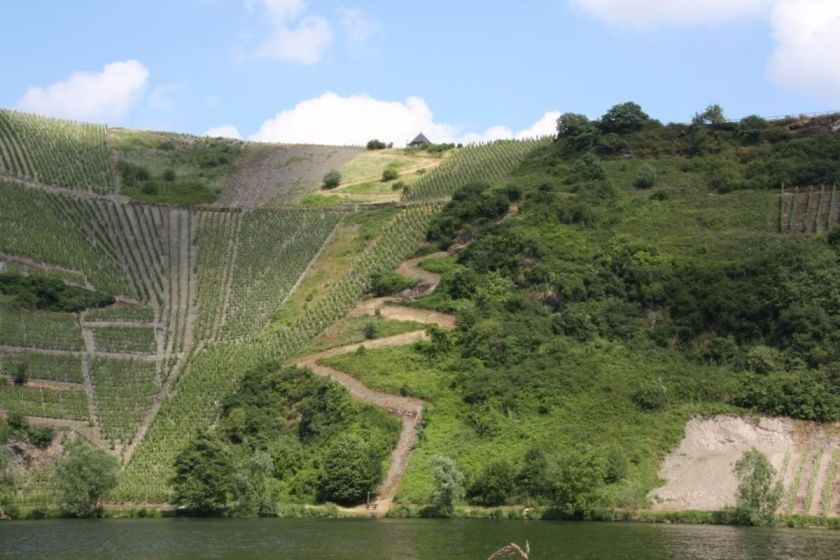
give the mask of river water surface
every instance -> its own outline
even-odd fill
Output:
[[[532,559],[665,560],[739,560],[835,560],[840,559],[840,531],[739,528],[732,527],[550,522],[438,520],[238,520],[156,519],[152,520],[67,520],[0,523],[0,559],[130,559],[343,560],[412,559],[425,560],[486,560],[492,552],[506,543],[531,541]]]

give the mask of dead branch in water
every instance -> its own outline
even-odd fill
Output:
[[[501,548],[491,555],[487,560],[494,560],[505,557],[509,557],[518,555],[525,560],[529,560],[530,550],[530,546],[528,541],[526,541],[525,548],[524,550],[515,543],[510,544]]]

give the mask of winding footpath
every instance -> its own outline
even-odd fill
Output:
[[[388,472],[377,490],[369,511],[365,506],[351,510],[361,514],[367,511],[376,516],[384,516],[390,508],[408,464],[411,452],[417,440],[417,428],[422,419],[423,408],[425,404],[422,400],[375,391],[347,373],[320,364],[321,360],[353,352],[361,347],[372,349],[408,345],[420,340],[426,340],[428,336],[424,329],[398,335],[335,348],[305,356],[297,360],[296,365],[310,370],[315,374],[332,379],[347,388],[352,395],[359,400],[385,409],[390,415],[400,420],[402,427],[398,442],[392,453]],[[454,316],[397,305],[401,298],[387,297],[363,301],[356,308],[350,316],[374,315],[379,312],[380,316],[392,319],[437,326],[448,331],[455,328]],[[398,269],[399,274],[421,281],[408,297],[420,297],[432,293],[440,282],[440,275],[419,268],[420,261],[448,255],[444,253],[435,253],[403,262]]]

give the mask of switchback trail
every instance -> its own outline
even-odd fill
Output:
[[[320,360],[356,351],[361,347],[372,349],[407,345],[427,338],[427,333],[421,330],[336,348],[307,355],[297,360],[296,365],[310,370],[315,374],[332,379],[347,388],[352,395],[359,400],[385,409],[388,413],[401,421],[402,427],[398,443],[392,453],[389,470],[376,492],[376,498],[372,505],[374,516],[384,516],[390,507],[408,464],[411,452],[417,440],[417,428],[422,418],[424,402],[420,400],[376,391],[344,372],[320,364]],[[399,298],[387,297],[363,301],[351,312],[351,316],[372,315],[379,311],[380,315],[389,318],[437,326],[450,331],[455,327],[455,318],[449,315],[397,305]],[[421,282],[411,293],[411,297],[419,297],[433,292],[439,283],[440,276],[419,268],[420,261],[446,255],[446,253],[435,253],[403,262],[398,269],[399,274],[417,279]],[[350,511],[365,513],[364,508]]]

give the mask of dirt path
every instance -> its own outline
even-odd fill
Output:
[[[372,504],[372,511],[363,506],[346,510],[350,514],[383,516],[388,512],[408,464],[411,452],[417,440],[417,428],[421,421],[424,402],[418,399],[400,396],[373,390],[345,372],[319,364],[323,359],[354,352],[360,348],[373,349],[407,345],[428,338],[426,331],[415,331],[398,335],[335,348],[305,356],[297,360],[296,366],[310,369],[315,374],[332,379],[346,387],[353,396],[362,401],[385,409],[390,415],[399,419],[402,425],[398,442],[392,453],[388,472],[376,492],[376,497]],[[399,298],[379,298],[361,302],[350,316],[371,315],[379,311],[380,315],[390,318],[427,324],[450,330],[455,327],[455,318],[449,315],[397,305]],[[421,281],[421,289],[411,292],[414,297],[430,294],[440,282],[440,276],[421,269],[418,264],[423,260],[446,255],[446,253],[437,253],[403,262],[398,269],[399,273]]]

